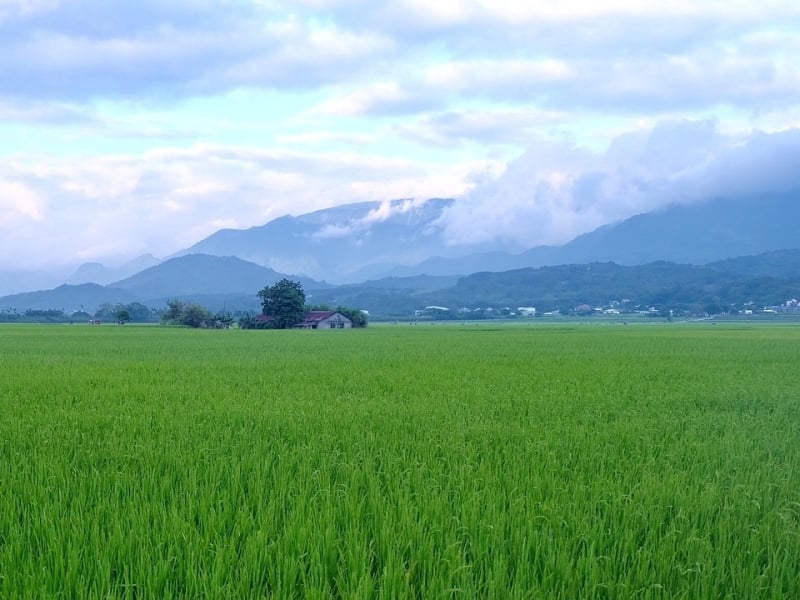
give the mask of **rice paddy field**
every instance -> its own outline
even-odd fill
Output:
[[[205,331],[156,327],[0,326],[0,598],[800,598],[800,327],[759,325],[481,326],[384,326],[342,331]]]

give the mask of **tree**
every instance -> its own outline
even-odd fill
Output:
[[[162,313],[161,320],[163,324],[178,324],[182,313],[184,309],[184,303],[177,299],[172,299],[167,302],[167,309]]]
[[[238,325],[240,329],[256,329],[256,322],[254,317],[248,314],[240,316],[238,321]]]
[[[208,327],[213,324],[214,320],[213,316],[207,308],[195,303],[187,303],[184,306],[179,322],[180,324],[195,328],[204,327]]]
[[[130,320],[133,322],[146,322],[152,320],[152,310],[147,306],[138,302],[132,302],[124,307],[128,312],[130,316]]]
[[[162,324],[169,325],[182,325],[195,328],[204,327],[214,327],[214,318],[211,312],[206,308],[196,303],[184,303],[179,300],[175,299],[168,301],[168,308],[163,312],[161,320]]]
[[[96,311],[94,316],[98,319],[110,320],[116,318],[117,307],[113,306],[111,303],[105,302],[100,305]]]
[[[132,319],[127,308],[121,307],[116,311],[116,318],[118,324],[124,324]]]
[[[329,304],[322,303],[317,304],[310,304],[305,307],[306,312],[313,311],[328,311],[332,310]]]
[[[352,322],[352,326],[355,328],[363,328],[367,326],[367,314],[361,310],[349,307],[339,306],[336,310],[342,314],[350,318]]]
[[[303,320],[305,312],[305,295],[301,283],[283,279],[272,286],[267,286],[257,293],[262,302],[262,311],[265,316],[272,317],[275,328],[289,328]]]
[[[230,328],[234,321],[234,317],[228,312],[223,310],[218,312],[214,315],[214,324],[215,328]]]

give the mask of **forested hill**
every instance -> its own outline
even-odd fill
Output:
[[[735,274],[739,276],[762,277],[791,278],[800,277],[800,250],[779,250],[750,256],[742,256],[709,263],[707,266],[718,271]],[[800,245],[800,234],[798,234],[798,242]]]
[[[800,250],[788,250],[751,257],[736,258],[703,266],[656,262],[640,266],[621,266],[611,262],[518,269],[502,272],[476,273],[459,279],[454,285],[432,291],[416,290],[400,286],[402,279],[396,281],[394,289],[379,287],[378,282],[317,292],[316,297],[319,302],[335,298],[338,302],[362,307],[378,314],[402,314],[429,305],[457,308],[536,306],[539,311],[570,310],[581,304],[603,306],[615,301],[630,300],[631,304],[662,307],[700,313],[711,306],[724,308],[751,303],[762,306],[781,304],[788,300],[800,297]]]
[[[706,266],[701,267],[662,262],[640,266],[626,267],[610,263],[520,269],[501,273],[478,273],[463,278],[437,299],[444,304],[462,303],[478,306],[538,306],[547,310],[571,308],[579,304],[606,305],[610,302],[628,299],[635,304],[686,309],[714,304],[723,306],[753,302],[764,305],[778,304],[800,295],[800,277],[744,276]]]
[[[447,307],[453,315],[462,309],[536,307],[538,312],[557,310],[569,312],[579,305],[606,306],[628,300],[630,306],[645,306],[694,313],[728,309],[733,305],[774,306],[800,297],[800,250],[785,250],[758,255],[734,258],[698,266],[661,261],[639,266],[623,266],[610,262],[602,262],[476,273],[459,279],[451,277],[395,277],[344,286],[330,286],[309,280],[301,281],[311,303],[350,306],[368,310],[373,317],[407,317],[428,306]],[[242,308],[248,310],[258,308],[256,292],[279,275],[265,268],[232,258],[186,256],[175,259],[110,287],[92,285],[64,286],[48,291],[0,298],[0,310],[58,308],[66,311],[93,310],[102,303],[141,302],[154,308],[162,308],[168,298],[180,298],[202,303],[213,310]]]

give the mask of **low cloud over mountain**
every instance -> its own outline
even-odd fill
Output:
[[[477,243],[493,243],[516,246],[519,250],[543,244],[562,244],[597,227],[671,204],[689,204],[717,198],[757,197],[800,189],[800,130],[790,130],[775,134],[753,133],[742,137],[722,134],[711,122],[678,122],[659,125],[653,129],[620,135],[602,154],[579,149],[564,143],[541,143],[510,164],[502,175],[477,187],[444,211],[437,223],[447,244],[453,246]]]

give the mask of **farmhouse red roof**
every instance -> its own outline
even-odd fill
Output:
[[[304,322],[309,323],[318,322],[323,320],[329,317],[338,311],[332,311],[310,311],[306,314],[304,318]]]

